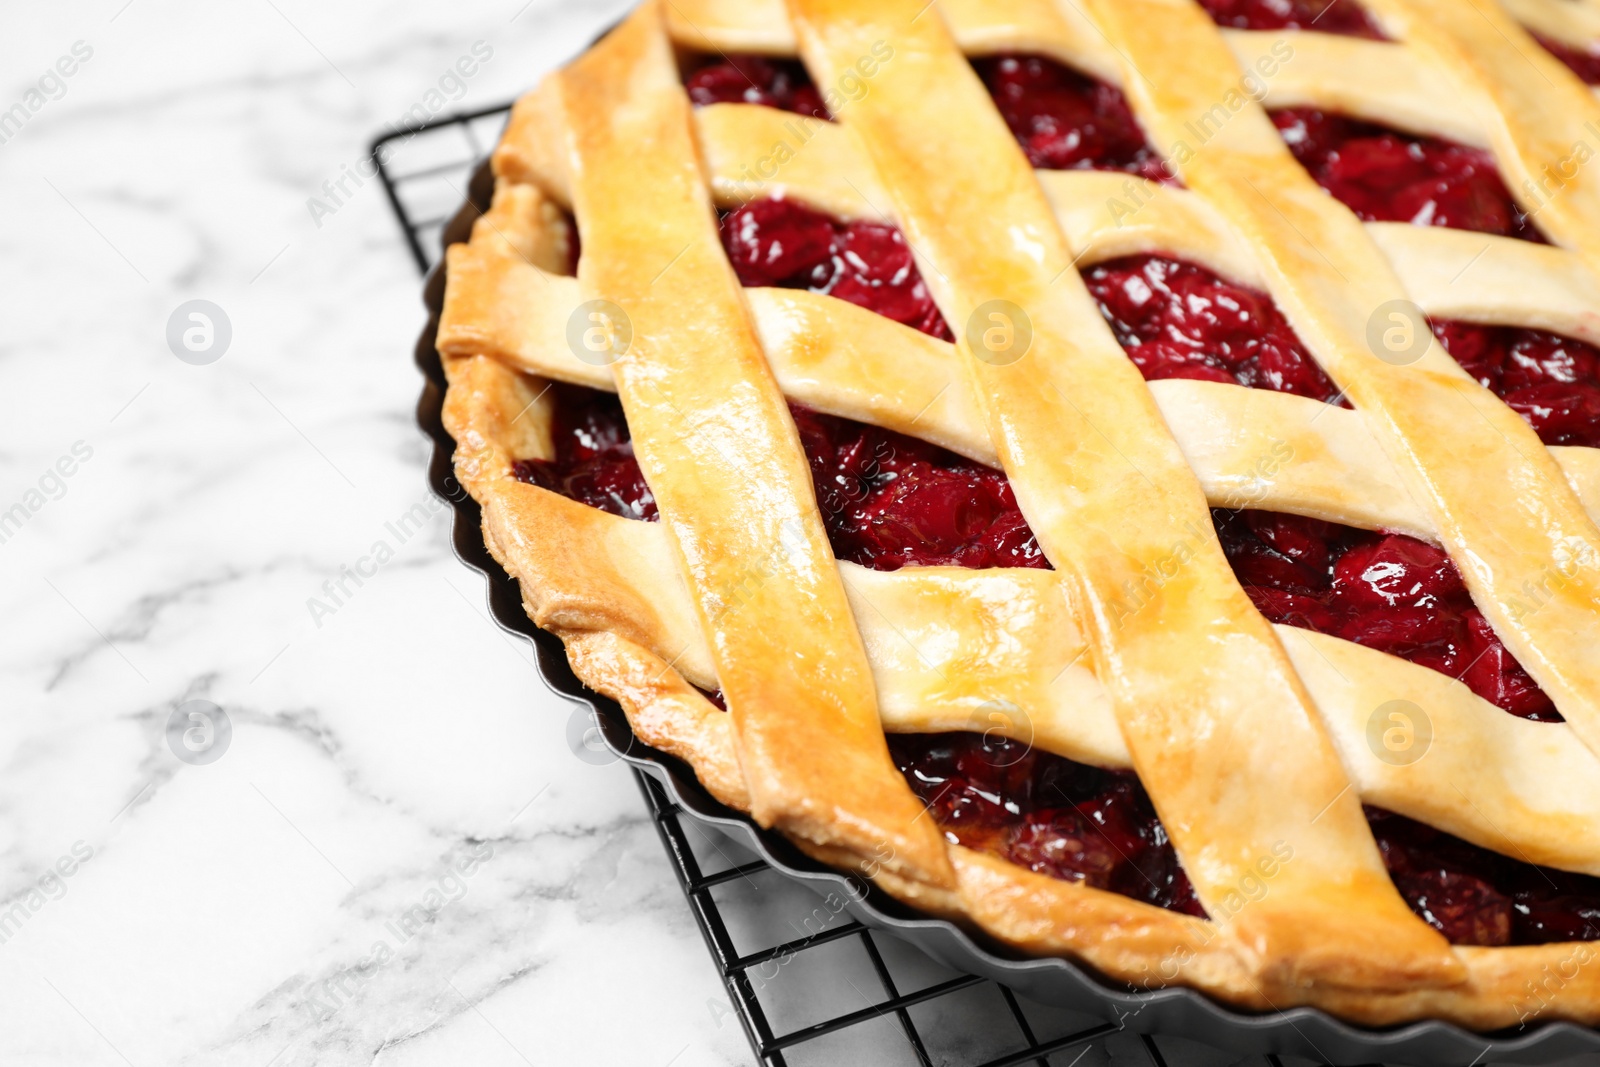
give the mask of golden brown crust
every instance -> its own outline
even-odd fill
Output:
[[[1434,527],[1358,413],[1297,396],[1225,384],[1172,379],[1147,384],[1212,506],[1252,506],[1438,541]],[[745,295],[768,362],[785,396],[819,410],[919,437],[991,466],[1000,462],[967,383],[960,377],[954,346],[832,297],[791,290],[751,289]],[[1370,224],[1368,230],[1392,260],[1400,259],[1407,288],[1429,314],[1550,330],[1600,341],[1600,291],[1566,252],[1526,242],[1394,224]],[[609,370],[580,360],[567,347],[564,324],[582,299],[575,279],[552,274],[475,242],[448,250],[452,280],[437,340],[442,353],[485,354],[539,376],[613,391]],[[1082,262],[1134,252],[1166,250],[1205,262],[1224,262],[1221,272],[1247,284],[1260,284],[1252,260],[1217,234],[1193,194],[1158,190],[1138,214],[1139,224],[1120,228],[1107,216],[1106,199],[1117,188],[1092,171],[1040,175]],[[1592,514],[1600,512],[1600,450],[1558,447],[1550,451]]]
[[[1368,0],[1376,13],[1405,39],[1407,45],[1439,80],[1475,106],[1508,186],[1523,206],[1535,215],[1541,229],[1557,243],[1584,255],[1593,270],[1600,270],[1600,180],[1587,165],[1596,148],[1591,142],[1600,128],[1600,101],[1566,66],[1544,49],[1495,0]]]
[[[1479,609],[1592,750],[1600,751],[1600,664],[1590,652],[1600,640],[1600,533],[1528,423],[1469,376],[1428,336],[1421,355],[1391,362],[1370,347],[1371,324],[1407,299],[1405,290],[1351,211],[1324,193],[1294,160],[1264,112],[1248,100],[1208,141],[1196,146],[1188,122],[1233,90],[1237,72],[1227,69],[1228,53],[1204,13],[1185,0],[1134,0],[1095,5],[1108,32],[1135,64],[1166,72],[1160,82],[1136,81],[1129,96],[1155,143],[1172,157],[1184,180],[1218,209],[1257,253],[1266,285],[1309,350],[1355,405],[1456,561]],[[1532,612],[1523,604],[1528,583],[1560,573],[1547,604]]]
[[[739,285],[724,255],[694,142],[690,107],[655,3],[647,3],[592,50],[554,77],[555,105],[564,109],[570,190],[585,250],[578,270],[584,296],[609,302],[631,325],[631,340],[609,363],[633,433],[634,450],[655,499],[711,649],[756,819],[823,846],[874,858],[901,877],[939,887],[953,880],[940,835],[893,764],[879,724],[871,675],[811,489],[810,471],[786,404],[761,351]]]
[[[497,158],[497,203],[468,246],[451,249],[449,291],[439,340],[449,382],[445,423],[458,442],[457,473],[483,507],[486,544],[522,587],[530,618],[562,636],[579,677],[621,703],[640,740],[689,761],[713,795],[741,811],[752,808],[748,772],[739,762],[733,722],[694,690],[720,682],[704,619],[664,528],[609,517],[515,480],[512,461],[549,454],[549,404],[533,372],[601,385],[562,363],[564,316],[580,294],[571,279],[551,279],[565,264],[566,221],[551,206],[574,199],[573,156],[549,148],[567,142],[558,84],[548,83],[519,107]],[[860,847],[801,837],[801,847],[830,863],[867,874],[892,893],[931,913],[967,922],[1027,952],[1068,955],[1137,986],[1189,985],[1242,1007],[1263,1011],[1310,1003],[1372,1025],[1436,1016],[1487,1029],[1538,1017],[1600,1019],[1600,986],[1579,944],[1449,952],[1460,981],[1431,988],[1401,980],[1407,964],[1359,945],[1342,952],[1315,935],[1301,945],[1278,923],[1270,947],[1238,935],[1271,908],[1257,900],[1211,908],[1233,923],[1197,920],[1025,871],[992,856],[950,847],[951,881],[938,885]],[[1597,781],[1589,751],[1491,710],[1448,679],[1330,638],[1287,632],[1281,636],[1357,794],[1501,850],[1538,848],[1537,861],[1584,870],[1600,865],[1595,800],[1558,784]],[[858,625],[885,729],[960,729],[969,698],[933,687],[914,647],[919,623],[974,655],[946,673],[1009,689],[1041,712],[1029,726],[1042,747],[1113,766],[1127,762],[1101,682],[1080,665],[1065,672],[1072,698],[1060,704],[1029,690],[1034,675],[1075,654],[1078,621],[1048,574],[1004,572],[867,573],[844,565],[842,585]],[[742,293],[754,335],[782,390],[813,405],[894,427],[915,395],[916,377],[881,393],[841,372],[849,357],[870,349],[912,353],[928,367],[948,366],[954,351],[801,295]],[[1447,709],[1437,762],[1415,765],[1442,782],[1494,753],[1522,752],[1495,762],[1491,804],[1507,826],[1476,825],[1437,788],[1371,758],[1362,738],[1364,690],[1435,685],[1430,705]],[[1191,193],[1166,198],[1134,238],[1083,210],[1092,176],[1076,191],[1053,175],[1043,181],[1072,254],[1113,255],[1130,240],[1158,249],[1177,234],[1211,252],[1223,273],[1260,273],[1257,240],[1228,223],[1190,225],[1212,208]],[[1053,36],[1045,50],[1101,74],[1115,63],[1088,23],[1046,5],[944,0],[963,47],[985,34],[995,48],[1013,48],[1029,31]],[[1229,430],[1205,438],[1206,425],[1246,425],[1244,390],[1178,388],[1159,404],[1189,463],[1227,479]],[[721,181],[769,116],[712,108],[721,115],[699,123],[706,185],[723,204],[761,189]],[[1444,237],[1367,228],[1410,284],[1436,270]],[[985,452],[981,420],[959,374],[931,430],[971,454]],[[745,22],[746,43],[779,53],[795,47],[787,23],[761,24],[763,3],[728,5],[696,33]],[[1600,455],[1565,449],[1564,468],[1580,493],[1600,482]],[[828,207],[826,173],[786,174],[794,193]],[[1370,433],[1355,412],[1328,412],[1341,446]],[[1584,306],[1594,284],[1584,272],[1563,322],[1594,329]],[[1570,279],[1570,252],[1541,249],[1548,277]],[[1274,871],[1271,894],[1296,882],[1298,852]],[[831,140],[830,162],[859,168],[858,149]],[[1434,537],[1435,510],[1410,512],[1415,533]],[[1436,964],[1411,953],[1412,977],[1445,975]],[[634,66],[596,63],[597,76],[620,78]],[[1416,506],[1402,488],[1387,510],[1398,515]],[[1515,313],[1552,313],[1512,294]],[[850,347],[858,324],[882,341]],[[841,196],[839,213],[877,214]],[[1012,655],[979,653],[1005,635]],[[1230,33],[1233,54],[1248,55],[1249,41]],[[1319,450],[1315,433],[1303,438],[1306,459]],[[726,2],[685,3],[691,13]],[[1396,461],[1373,452],[1380,472]],[[553,291],[529,301],[530,285]],[[717,144],[735,153],[715,162]],[[1486,311],[1489,322],[1514,312]]]
[[[1021,150],[939,17],[921,17],[916,0],[792,0],[790,10],[805,61],[821,84],[835,84],[863,55],[883,58],[871,90],[838,116],[867,150],[910,243],[931,268],[923,274],[957,336],[963,367],[1024,515],[1079,611],[1095,671],[1107,689],[1135,765],[1201,900],[1262,979],[1381,987],[1456,982],[1463,974],[1445,939],[1414,915],[1393,887],[1333,745],[1274,633],[1240,588],[1211,529],[1206,501],[1140,374],[1115,339],[1073,269],[1071,252]],[[1221,901],[1279,843],[1300,857],[1257,906],[1229,915]],[[1015,355],[973,350],[971,320],[1030,321],[1031,346]],[[950,141],[926,136],[937,125]]]
[[[683,681],[687,674],[714,685],[703,642],[679,641],[695,627],[687,617],[687,593],[667,596],[673,568],[657,527],[608,516],[510,478],[509,450],[499,449],[504,468],[494,473],[464,447],[458,450],[457,471],[484,509],[486,525],[521,531],[516,538],[487,536],[497,558],[521,583],[531,619],[563,638],[575,670],[588,685],[620,702],[640,740],[684,758],[713,795],[741,811],[742,780],[722,716]],[[1327,987],[1300,993],[1244,980],[1244,966],[1219,944],[1208,924],[1117,896],[1037,875],[990,856],[953,849],[959,892],[955,899],[867,868],[889,892],[934,914],[960,918],[1024,952],[1073,957],[1139,987],[1193,986],[1243,1008],[1264,1011],[1307,1002],[1374,1025],[1436,1016],[1487,1029],[1512,1024],[1524,1016],[1600,1020],[1600,990],[1568,980],[1550,983],[1546,974],[1560,974],[1577,946],[1544,946],[1537,950],[1456,951],[1468,962],[1472,984],[1441,996],[1356,994]],[[452,384],[458,440],[483,439],[485,427],[504,425],[524,392]],[[1034,717],[1034,741],[1043,747],[1114,766],[1119,758],[1050,742],[1048,728]],[[1425,669],[1383,657],[1402,680],[1374,681],[1404,694],[1408,683],[1431,681]],[[1540,726],[1510,719],[1491,707],[1482,721],[1526,731]],[[1036,616],[1047,637],[1059,636],[1068,626],[1043,611]],[[808,847],[845,869],[863,870],[859,859]],[[476,366],[484,376],[513,376],[506,367],[488,359]],[[930,718],[901,726],[934,730],[962,724]],[[1587,768],[1556,780],[1593,783],[1597,775]],[[1084,671],[1089,696],[1074,700],[1075,707],[1093,707],[1094,679]],[[1006,598],[1021,615],[1035,617],[1025,597]],[[870,590],[874,602],[892,609],[894,599]],[[960,572],[951,579],[982,580],[982,572]],[[894,625],[911,631],[915,621],[897,617]],[[609,540],[616,546],[604,554],[591,549]],[[886,625],[882,642],[892,644],[894,630]],[[453,384],[464,381],[459,364],[452,372]],[[1324,649],[1350,675],[1336,650]],[[1034,572],[1021,572],[1006,580],[1027,580]],[[896,576],[861,572],[869,580]],[[1466,733],[1446,729],[1440,739]],[[1108,706],[1101,721],[1113,725]]]
[[[1384,992],[1323,987],[1307,988],[1257,981],[1227,950],[1211,924],[1128,902],[1120,906],[1095,891],[1023,870],[994,857],[957,848],[953,852],[966,913],[989,934],[1024,951],[1080,958],[1108,975],[1145,989],[1180,985],[1203,989],[1236,1007],[1259,1011],[1277,1011],[1303,1005],[1317,1006],[1356,1022],[1380,1027],[1423,1018],[1444,1018],[1482,1031],[1504,1028],[1539,1019],[1568,1019],[1592,1024],[1600,1014],[1600,967],[1600,946],[1585,942],[1495,949],[1456,948],[1468,977],[1459,985],[1441,989],[1417,988]]]
[[[1438,672],[1331,637],[1280,627],[1279,634],[1309,689],[1363,800],[1422,820],[1486,847],[1555,867],[1600,874],[1600,761],[1572,738],[1567,727],[1513,719]],[[1118,769],[1132,766],[1102,686],[1079,662],[1084,648],[1079,624],[1047,572],[927,568],[880,572],[840,564],[877,686],[884,729],[913,732],[991,728],[1066,757]],[[615,632],[703,688],[717,685],[709,653],[659,526],[617,518],[507,477],[491,477],[464,447],[457,457],[463,480],[484,503],[486,537],[501,563],[522,582],[531,618],[560,634]],[[1427,760],[1397,766],[1382,760],[1365,736],[1371,709],[1396,698],[1427,708],[1434,736]],[[464,442],[494,431],[532,388],[453,388],[451,398],[472,402],[471,419],[451,423]],[[512,371],[492,361],[468,364],[483,378],[517,379]],[[1027,711],[1012,721],[993,714],[995,700]],[[1472,783],[1471,797],[1456,783]]]
[[[721,802],[742,811],[750,811],[751,800],[735,754],[729,716],[711,704],[664,660],[611,631],[578,631],[563,636],[573,671],[591,688],[621,704],[639,742],[689,762],[702,784]]]

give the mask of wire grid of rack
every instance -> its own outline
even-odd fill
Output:
[[[731,838],[684,813],[648,775],[634,772],[669,859],[727,991],[729,1003],[703,1006],[718,1023],[736,1016],[760,1064],[783,1067],[844,1062],[952,1067],[1007,1067],[1014,1064],[1067,1067],[1303,1067],[1312,1061],[1265,1056],[1242,1057],[1180,1039],[1135,1035],[1099,1018],[1033,1004],[993,981],[949,970],[895,937],[873,932],[814,893],[782,876]],[[470,178],[499,136],[509,104],[459,114],[380,136],[372,144],[384,187],[417,267],[426,274],[440,259],[443,232],[465,199]]]

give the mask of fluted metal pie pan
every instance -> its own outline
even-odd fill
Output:
[[[1385,1029],[1360,1028],[1312,1007],[1259,1015],[1231,1009],[1191,989],[1131,990],[1069,960],[1024,958],[948,921],[925,917],[859,881],[812,861],[784,839],[710,797],[687,765],[636,740],[619,705],[585,688],[570,670],[560,639],[537,628],[525,614],[518,585],[490,556],[482,541],[480,509],[453,476],[453,442],[440,421],[445,384],[435,341],[445,288],[446,265],[441,261],[427,277],[423,298],[429,314],[414,355],[426,381],[417,408],[418,423],[434,444],[428,475],[433,491],[453,506],[453,545],[458,558],[487,577],[490,609],[499,626],[532,642],[543,679],[556,693],[592,710],[606,744],[620,757],[653,776],[685,812],[742,842],[782,874],[823,894],[840,893],[853,916],[870,927],[892,933],[952,968],[990,978],[1033,1000],[1103,1017],[1134,1031],[1185,1037],[1240,1054],[1272,1053],[1307,1057],[1337,1065],[1369,1064],[1378,1061],[1440,1067],[1498,1063],[1549,1064],[1575,1057],[1600,1057],[1600,1031],[1566,1022],[1535,1022],[1521,1029],[1481,1035],[1442,1021],[1421,1022]],[[487,162],[475,172],[466,202],[442,233],[445,245],[469,238],[471,224],[487,206],[493,187]]]

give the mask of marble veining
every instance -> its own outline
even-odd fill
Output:
[[[376,181],[349,184],[332,214],[307,207],[364,154],[369,137],[424,101],[461,57],[492,50],[446,106],[461,110],[507,100],[585,44],[625,3],[469,0],[440,5],[290,0],[192,6],[164,0],[13,5],[0,46],[0,112],[21,102],[77,43],[93,53],[1,142],[0,353],[6,433],[0,435],[0,850],[0,1064],[101,1064],[743,1064],[750,1055],[692,921],[626,770],[576,758],[565,740],[571,707],[544,689],[527,648],[489,621],[482,580],[450,555],[447,511],[431,510],[397,537],[392,524],[428,499],[410,351],[423,318],[419,282]],[[173,709],[192,699],[220,705],[233,729],[228,749],[209,766],[180,762],[166,738]],[[174,309],[197,298],[222,308],[233,335],[221,358],[201,366],[176,359],[166,336]],[[331,602],[327,587],[357,565],[372,572]]]

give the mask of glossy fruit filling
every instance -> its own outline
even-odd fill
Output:
[[[822,97],[799,61],[749,55],[735,54],[702,66],[688,75],[684,83],[693,104],[739,103],[762,105],[826,120],[830,117]]]
[[[1297,29],[1383,40],[1383,35],[1369,15],[1356,0],[1200,0],[1201,5],[1220,27],[1255,30]]]
[[[941,339],[953,339],[915,264],[910,248],[897,227],[866,220],[841,222],[789,199],[769,198],[750,202],[722,216],[721,236],[734,269],[743,285],[804,289],[846,300]]]
[[[1600,45],[1592,45],[1586,48],[1564,44],[1536,34],[1535,39],[1550,53],[1569,68],[1585,83],[1591,85],[1600,85]]]
[[[1084,280],[1117,338],[1146,379],[1186,378],[1221,382],[1292,393],[1329,402],[1341,402],[1340,392],[1306,351],[1268,294],[1228,282],[1199,266],[1155,256],[1141,255],[1104,262],[1085,271]]]
[[[1456,944],[1500,946],[1600,939],[1600,879],[1515,861],[1414,821],[1377,808],[1366,807],[1368,818],[1393,882],[1414,911]]]
[[[1212,514],[1225,554],[1249,596],[1270,620],[1352,640],[1445,673],[1511,714],[1543,721],[1560,721],[1560,715],[1476,610],[1455,566],[1443,551],[1416,539],[1264,511],[1217,511]],[[907,566],[1048,567],[1002,473],[900,433],[791,406],[835,557],[883,571]],[[610,393],[557,385],[553,460],[522,460],[516,467],[519,478],[623,517],[655,521],[656,503],[638,467],[620,404]]]
[[[1511,713],[1552,720],[1560,718],[1472,606],[1453,565],[1439,550],[1415,540],[1267,512],[1216,512],[1214,517],[1228,558],[1253,601],[1272,620],[1345,637],[1452,674]],[[1203,914],[1146,794],[1132,774],[1099,770],[1001,738],[957,733],[890,736],[891,753],[952,841],[994,852],[1034,871],[1095,886],[1191,914]],[[915,564],[1048,567],[1011,497],[1004,475],[901,435],[794,407],[836,555],[880,570]],[[1517,944],[1598,936],[1590,925],[1600,914],[1600,881],[1518,863],[1395,815],[1369,808],[1368,814],[1398,888],[1416,912],[1459,944]],[[657,509],[634,459],[620,405],[613,395],[557,385],[556,459],[519,462],[519,477],[615,514],[654,521]]]
[[[975,67],[1006,122],[1034,167],[1049,169],[1086,169],[1126,171],[1156,181],[1174,183],[1162,160],[1149,145],[1121,90],[1078,73],[1059,63],[1041,57],[1008,55],[974,60]]]
[[[1449,227],[1543,242],[1542,235],[1510,195],[1489,152],[1441,139],[1417,136],[1309,107],[1276,111],[1271,116],[1295,156],[1322,187],[1364,219]],[[974,66],[1032,165],[1043,169],[1090,169],[1122,171],[1172,185],[1178,181],[1150,146],[1122,91],[1041,56],[1002,55],[974,60]],[[799,62],[740,55],[702,67],[689,75],[685,83],[693,103],[745,102],[828,118],[822,99]],[[1219,25],[1255,29],[1304,28],[1363,37],[1382,37],[1365,11],[1351,0],[1206,0],[1205,5]],[[1591,64],[1600,75],[1600,55],[1545,44],[1583,76]]]
[[[621,517],[654,522],[659,519],[656,503],[635,457],[630,432],[617,396],[583,387],[556,383],[549,387],[553,410],[551,432],[554,458],[517,460],[513,471],[518,479]]]
[[[1446,672],[1513,714],[1550,721],[1560,717],[1476,611],[1450,559],[1422,541],[1263,512],[1217,512],[1214,517],[1227,557],[1253,601],[1272,620],[1332,633]],[[896,763],[950,838],[1053,877],[1075,880],[1189,914],[1204,914],[1146,793],[1134,775],[1091,768],[1005,739],[954,733],[889,737]],[[900,434],[791,406],[836,556],[880,570],[915,565],[1048,567],[1018,509],[1004,474]],[[1239,383],[1337,402],[1338,393],[1303,349],[1269,298],[1178,261],[1142,256],[1098,265],[1085,278],[1114,331],[1147,378],[1186,377]],[[1413,909],[1457,944],[1517,944],[1600,937],[1600,881],[1519,863],[1385,811],[1367,812],[1394,881]],[[768,200],[748,204],[723,217],[723,240],[742,283],[827,292],[939,337],[950,337],[899,232],[877,223],[841,223],[789,201]],[[656,520],[655,501],[639,470],[620,405],[613,395],[557,385],[553,459],[518,462],[517,476],[619,516]],[[1443,324],[1435,330],[1466,368],[1509,399],[1518,391],[1556,386],[1596,389],[1594,350],[1550,335]],[[1520,407],[1542,433],[1578,439],[1600,427],[1600,410],[1570,390]],[[1091,149],[1086,167],[1121,158],[1120,170],[1144,166],[1132,154]],[[755,87],[779,100],[774,81]]]
[[[1196,265],[1146,254],[1104,262],[1086,270],[1083,278],[1116,336],[1147,379],[1184,378],[1235,383],[1344,404],[1338,390],[1304,349],[1268,295],[1227,281]],[[1471,374],[1527,420],[1545,444],[1600,447],[1600,348],[1546,331],[1439,320],[1432,326],[1444,349]]]
[[[790,407],[809,461],[818,502],[836,557],[879,570],[894,570],[906,565],[985,567],[1049,567],[1018,507],[1004,473],[903,434],[794,406]]]
[[[895,432],[790,405],[811,469],[819,504],[836,558],[880,570],[895,570],[903,566],[1048,567],[1017,506],[1004,473],[916,439]],[[514,467],[517,478],[615,515],[657,522],[656,502],[639,469],[621,404],[615,395],[575,386],[552,386],[554,458],[519,460]]]
[[[1489,152],[1440,139],[1416,136],[1308,107],[1274,111],[1271,116],[1292,153],[1322,187],[1364,220],[1400,222],[1461,229],[1542,242],[1543,238],[1511,197]]]
[[[1101,770],[1037,750],[1015,740],[970,733],[928,735],[890,734],[888,743],[894,761],[952,842],[998,855],[1032,871],[1118,893],[1154,905],[1197,916],[1205,914],[1142,785],[1132,773]],[[1455,944],[1492,946],[1600,939],[1600,879],[1539,867],[1503,857],[1396,814],[1368,806],[1365,810],[1391,878],[1416,913]]]
[[[1520,717],[1544,721],[1561,721],[1550,700],[1507,650],[1473,602],[1452,559],[1441,549],[1407,536],[1361,530],[1302,517],[1263,511],[1216,511],[1212,518],[1233,571],[1260,611],[1271,621],[1338,636],[1400,657],[1461,680],[1479,696]]]
[[[1526,419],[1546,445],[1574,445],[1600,447],[1600,348],[1544,331],[1522,328],[1485,326],[1456,322],[1435,322],[1432,329],[1448,353],[1470,373]]]
[[[1102,770],[1041,751],[1014,740],[971,733],[888,735],[892,758],[952,842],[995,854],[1036,872],[1122,894],[1158,906],[1198,916],[1205,914],[1142,785],[1133,773]]]
[[[1034,167],[1053,169],[1094,169],[1124,171],[1159,181],[1173,181],[1159,157],[1149,146],[1121,91],[1043,57],[1005,55],[974,60],[974,66]],[[803,66],[794,61],[735,54],[695,70],[684,83],[693,104],[734,103],[762,104],[824,119],[830,118],[822,99]]]

